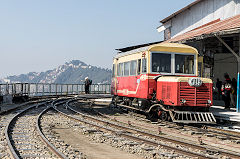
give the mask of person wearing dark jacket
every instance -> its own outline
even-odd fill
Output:
[[[228,74],[225,73],[224,76],[225,80],[222,85],[221,92],[222,90],[222,97],[224,101],[225,105],[225,109],[230,109],[230,102],[231,100],[230,95],[232,91],[232,84],[231,79],[230,79]]]
[[[92,79],[91,81],[88,77],[86,77],[84,82],[85,86],[85,94],[89,94],[89,88],[92,83]]]

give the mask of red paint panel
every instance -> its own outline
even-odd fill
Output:
[[[203,83],[202,86],[198,87],[195,87],[191,86],[186,82],[158,82],[157,91],[157,99],[163,101],[165,105],[179,106],[198,106],[207,107],[213,104],[209,104],[206,102],[210,99],[212,102],[212,83]],[[186,99],[186,103],[183,105],[181,103],[182,99]]]
[[[178,83],[176,82],[157,82],[157,98],[159,101],[163,101],[165,105],[177,105],[177,101],[178,89],[177,90]]]
[[[156,87],[157,82],[153,79],[147,79],[149,78],[148,75],[144,74],[142,75],[135,76],[121,77],[117,77],[117,90],[118,90],[117,94],[118,96],[122,96],[138,98],[151,99],[154,91],[156,92],[157,86]]]

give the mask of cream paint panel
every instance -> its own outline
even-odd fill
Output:
[[[173,76],[169,76],[167,77],[162,77],[158,78],[158,82],[164,82],[162,81],[167,82],[188,82],[189,79],[194,77],[179,77]],[[203,83],[212,83],[212,80],[210,80],[212,79],[197,77],[201,79]]]
[[[197,49],[194,48],[190,46],[182,44],[172,43],[160,43],[162,44],[154,45],[150,46],[148,50],[151,52],[155,51],[158,52],[166,52],[181,53],[187,53],[198,54],[198,53]]]
[[[128,61],[140,59],[142,58],[142,53],[144,52],[139,52],[134,54],[123,56],[118,58],[117,63],[127,62]],[[145,51],[146,55],[147,58],[148,52],[149,51]]]

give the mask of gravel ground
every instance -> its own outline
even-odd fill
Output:
[[[44,127],[43,131],[46,136],[50,141],[52,143],[62,152],[68,157],[71,158],[120,158],[127,158],[131,159],[142,158],[139,156],[137,156],[129,154],[123,151],[121,151],[106,144],[98,143],[92,140],[89,135],[88,130],[92,130],[91,129],[79,124],[80,123],[67,118],[53,113],[51,111],[49,115],[44,115],[43,119],[42,120],[42,125],[44,125]]]

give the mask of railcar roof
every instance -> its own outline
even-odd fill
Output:
[[[189,49],[193,51],[193,53],[197,53],[197,49],[194,48],[190,46],[184,44],[174,43],[168,43],[164,42],[162,43],[156,44],[148,46],[138,48],[133,50],[127,51],[123,53],[119,53],[113,58],[117,58],[128,55],[141,52],[154,50],[154,48],[172,48],[179,49],[177,48]]]

